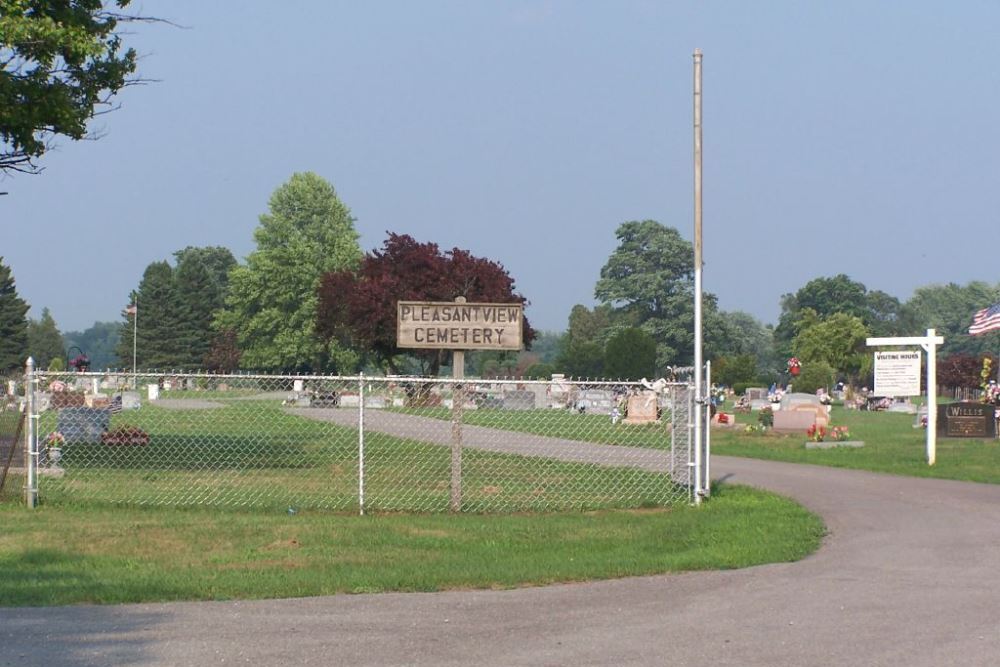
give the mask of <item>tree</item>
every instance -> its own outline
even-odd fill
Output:
[[[817,362],[823,363],[835,370],[856,378],[864,367],[867,356],[865,349],[865,342],[870,332],[859,317],[838,312],[820,321],[815,321],[815,314],[811,309],[807,309],[807,324],[801,326],[792,344],[794,354],[802,361],[804,367]]]
[[[595,306],[592,310],[583,305],[577,304],[571,309],[567,331],[560,342],[554,365],[557,371],[575,377],[587,377],[594,378],[604,376],[604,350],[606,341],[612,329],[613,309],[608,305]]]
[[[258,248],[247,257],[247,264],[231,269],[225,309],[217,316],[215,325],[218,330],[230,329],[237,332],[241,356],[241,367],[251,369],[294,371],[348,370],[357,364],[357,357],[335,339],[321,340],[316,331],[319,283],[328,272],[354,271],[362,256],[350,211],[339,199],[332,185],[316,174],[308,172],[295,174],[271,195],[268,214],[262,214],[254,236]]]
[[[28,322],[26,316],[30,306],[19,297],[10,268],[5,265],[0,256],[0,372],[21,369],[26,361],[28,344]]]
[[[86,353],[91,362],[91,368],[97,370],[118,367],[119,361],[116,351],[123,324],[116,322],[95,322],[92,326],[81,332],[66,332],[63,336],[65,348],[78,347]],[[129,341],[128,366],[131,366],[131,343]]]
[[[912,333],[913,322],[907,315],[897,298],[878,290],[869,291],[864,284],[850,279],[846,274],[839,274],[832,277],[822,277],[811,280],[794,294],[786,294],[781,297],[782,312],[774,334],[775,346],[780,357],[787,357],[791,352],[791,343],[796,334],[796,326],[801,318],[801,312],[810,308],[821,319],[840,313],[858,317],[874,336],[892,336]]]
[[[712,367],[712,381],[717,384],[732,387],[738,384],[746,384],[751,383],[757,378],[757,360],[752,354],[740,354],[742,355],[724,356],[713,360]]]
[[[132,49],[123,50],[121,35],[117,31],[120,22],[139,19],[110,11],[101,0],[0,0],[0,101],[0,171],[37,172],[35,161],[49,149],[53,137],[60,135],[76,140],[86,138],[88,123],[120,89],[134,82],[130,77],[136,69],[136,52]],[[115,0],[114,5],[120,9],[128,5],[130,0]]]
[[[131,303],[138,306],[138,315],[132,315],[124,311],[117,351],[121,367],[131,367],[133,351],[133,330],[137,329],[136,344],[136,367],[143,369],[179,369],[187,357],[182,340],[178,338],[176,324],[179,320],[181,310],[175,286],[173,270],[166,261],[158,261],[148,265],[138,288],[131,293]],[[133,317],[138,317],[138,326],[134,328]]]
[[[29,320],[27,332],[28,336],[28,351],[35,361],[36,367],[41,369],[48,368],[53,359],[65,357],[65,350],[62,337],[48,308],[43,308],[39,321]]]
[[[417,242],[412,236],[389,233],[382,249],[367,253],[356,272],[348,269],[325,273],[319,289],[318,330],[325,340],[351,347],[397,374],[402,367],[401,350],[396,347],[397,301],[452,301],[462,295],[470,302],[503,303],[528,303],[516,290],[514,280],[500,263],[471,255],[468,251],[456,248],[443,253],[437,244]],[[420,360],[423,373],[437,375],[444,360],[443,351],[429,350],[406,353]],[[528,348],[536,334],[525,317],[522,326],[522,342]]]
[[[605,305],[613,307],[613,318],[626,326],[637,326],[651,334],[657,343],[657,368],[673,365],[689,365],[693,362],[694,340],[694,309],[693,252],[692,245],[681,237],[678,231],[652,220],[624,222],[616,231],[619,244],[601,270],[600,278],[595,287],[595,296]],[[703,309],[706,322],[716,311],[716,296],[703,292]]]
[[[940,386],[952,388],[967,388],[974,389],[979,388],[982,383],[981,373],[983,368],[983,361],[984,357],[990,358],[993,369],[997,367],[997,356],[990,354],[980,356],[964,354],[955,354],[939,359],[937,369],[937,381]]]
[[[928,285],[916,289],[912,298],[903,305],[903,317],[913,322],[917,333],[933,327],[946,340],[939,350],[942,357],[954,354],[968,354],[981,357],[997,351],[996,335],[969,336],[968,329],[976,312],[1000,300],[1000,284],[993,285],[980,281],[973,281],[964,286],[953,283],[945,285]]]
[[[604,371],[607,377],[634,380],[654,377],[656,368],[656,342],[651,335],[640,329],[633,327],[629,327],[617,331],[607,342],[604,358]]]
[[[214,338],[213,322],[216,311],[222,304],[224,293],[199,255],[189,255],[180,262],[174,272],[175,288],[177,297],[178,313],[174,328],[174,342],[180,355],[174,367],[192,370],[200,368],[204,365]]]
[[[239,264],[229,249],[221,246],[197,247],[189,246],[174,253],[176,265],[178,270],[190,263],[201,263],[210,275],[212,287],[212,292],[201,295],[203,300],[209,302],[211,310],[219,310],[224,306],[225,298],[228,288],[229,272]]]

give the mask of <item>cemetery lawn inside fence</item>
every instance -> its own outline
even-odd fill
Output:
[[[317,509],[351,512],[358,510],[358,435],[355,428],[305,418],[284,412],[278,400],[255,400],[251,397],[214,401],[220,405],[206,409],[167,408],[151,404],[112,416],[111,429],[127,425],[149,433],[149,443],[141,446],[111,446],[98,443],[72,443],[63,447],[61,463],[67,472],[60,477],[41,476],[39,484],[42,504],[209,506],[253,507],[266,510]],[[590,466],[548,459],[467,449],[463,454],[463,511],[544,511],[637,508],[663,505],[666,498],[685,499],[688,491],[663,474],[622,467]],[[366,433],[366,508],[372,511],[446,512],[449,507],[450,449],[371,431]],[[57,429],[56,411],[47,411],[38,420],[41,436]]]
[[[736,428],[711,428],[712,454],[745,457],[866,470],[890,474],[940,478],[1000,484],[1000,440],[937,438],[937,464],[929,467],[926,462],[925,430],[913,427],[915,416],[899,413],[846,410],[837,404],[831,412],[831,426],[848,426],[852,440],[862,440],[866,446],[858,448],[805,449],[806,435],[746,434],[745,425],[757,423],[757,413],[737,414]],[[465,411],[462,418],[469,424],[510,430],[588,442],[634,445],[662,449],[670,446],[666,423],[633,425],[613,424],[607,415],[573,414],[571,418],[566,410],[529,410],[516,412],[491,409]],[[440,419],[450,419],[451,411],[445,408],[422,408],[406,411]]]
[[[388,514],[362,517],[320,512],[284,512],[48,505],[31,511],[14,504],[0,505],[0,568],[0,605],[19,606],[195,600],[250,599],[391,591],[430,591],[467,588],[505,588],[701,569],[725,569],[800,559],[817,549],[825,531],[820,519],[787,499],[746,487],[720,485],[703,507],[679,506],[663,509],[505,515]]]
[[[937,438],[937,453],[935,466],[927,466],[925,432],[923,428],[913,428],[915,416],[899,413],[847,410],[835,405],[831,414],[831,426],[847,425],[850,431],[850,439],[863,441],[866,446],[858,448],[805,449],[806,435],[747,434],[743,431],[746,424],[757,424],[757,412],[737,415],[737,426],[733,429],[712,429],[712,453],[717,455],[736,456],[866,470],[883,473],[990,483],[1000,483],[1000,440]]]

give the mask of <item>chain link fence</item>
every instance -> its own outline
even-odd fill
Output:
[[[500,512],[659,506],[692,500],[692,389],[686,384],[659,384],[651,389],[636,383],[618,382],[453,380],[440,378],[163,374],[68,373],[36,372],[27,392],[28,409],[38,416],[33,434],[37,451],[37,485],[40,502],[184,506],[214,506],[376,512]]]

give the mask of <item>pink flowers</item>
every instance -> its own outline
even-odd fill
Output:
[[[806,432],[808,437],[815,442],[822,442],[826,436],[826,428],[823,426],[818,426],[814,423]]]
[[[850,434],[849,430],[847,426],[837,426],[832,428],[831,434],[834,440],[841,442],[846,441],[850,438]]]

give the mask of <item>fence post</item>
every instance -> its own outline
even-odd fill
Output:
[[[711,440],[711,410],[712,400],[711,397],[705,411],[704,444],[703,466],[704,470],[702,480],[704,495],[709,498],[711,491],[710,464]],[[705,385],[710,396],[712,391],[711,368],[711,360],[705,362]],[[723,409],[721,405],[719,409]]]
[[[452,435],[451,458],[451,492],[450,507],[453,512],[461,512],[462,498],[462,432],[464,393],[464,386],[456,382],[453,386],[452,397]],[[455,380],[464,379],[464,351],[455,350],[453,354],[453,376]]]
[[[37,481],[38,475],[37,421],[35,398],[35,384],[37,380],[33,358],[29,357],[26,364],[25,383],[26,402],[25,406],[26,434],[25,447],[26,469],[25,501],[28,509],[33,509],[37,506],[38,494]]]
[[[359,443],[358,447],[359,461],[359,509],[360,515],[364,516],[365,506],[365,483],[364,416],[364,375],[362,371],[359,377],[359,408],[358,431]]]

